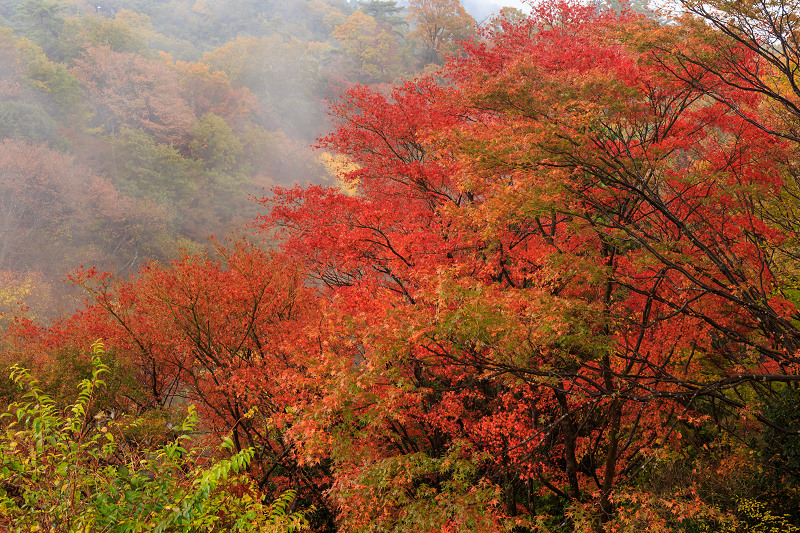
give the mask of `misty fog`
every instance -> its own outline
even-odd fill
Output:
[[[456,0],[419,1],[415,12],[404,2],[381,0],[348,3],[338,0],[96,0],[0,0],[0,312],[9,315],[29,307],[28,316],[44,320],[75,307],[79,293],[61,280],[81,265],[128,275],[148,261],[168,261],[181,252],[204,249],[210,236],[248,235],[247,223],[258,213],[254,199],[267,194],[272,186],[311,183],[336,185],[338,162],[312,145],[331,128],[327,109],[342,91],[357,84],[387,86],[432,70],[458,49],[460,39],[480,38],[474,27],[501,9],[499,3],[469,1],[463,9]],[[424,30],[433,19],[444,28],[434,36]]]

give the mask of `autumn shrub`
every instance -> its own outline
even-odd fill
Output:
[[[198,415],[191,405],[185,420],[173,429],[174,439],[160,445],[136,445],[124,435],[125,429],[146,423],[141,419],[124,423],[102,415],[93,415],[97,393],[105,384],[103,379],[110,371],[102,361],[104,350],[97,342],[93,347],[91,376],[80,383],[78,399],[66,409],[59,409],[53,399],[43,392],[38,381],[25,369],[15,366],[11,378],[26,391],[19,401],[12,403],[3,417],[4,428],[0,438],[0,529],[7,531],[40,531],[189,532],[236,531],[285,532],[302,530],[308,525],[302,513],[286,513],[295,495],[290,490],[271,503],[264,503],[256,486],[247,476],[246,471],[254,453],[251,447],[233,455],[231,440],[226,440],[216,454],[211,454],[191,440],[198,423]]]

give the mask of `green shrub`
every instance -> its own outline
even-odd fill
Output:
[[[20,401],[11,404],[2,419],[6,422],[0,435],[0,531],[105,532],[201,532],[224,531],[287,532],[304,530],[308,524],[302,514],[286,512],[295,495],[289,491],[270,504],[264,504],[257,489],[245,473],[254,452],[251,448],[232,455],[232,442],[226,441],[220,449],[228,458],[207,460],[198,446],[192,446],[188,434],[195,429],[199,418],[191,406],[187,418],[176,428],[174,441],[150,449],[132,446],[124,438],[120,423],[91,416],[92,402],[109,368],[102,363],[103,347],[97,342],[93,347],[91,378],[81,381],[77,401],[65,410],[59,410],[53,400],[42,392],[38,381],[22,368],[14,367],[11,378],[26,390]]]

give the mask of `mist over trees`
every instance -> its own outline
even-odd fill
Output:
[[[457,0],[369,0],[352,5],[334,0],[108,0],[0,0],[0,396],[10,408],[0,422],[0,529],[67,531],[706,532],[800,531],[800,343],[798,223],[798,4],[787,0],[682,2],[683,14],[650,12],[646,3],[542,1],[527,14],[509,7],[479,25]]]
[[[112,1],[8,0],[0,3],[0,133],[4,160],[3,229],[0,269],[16,280],[37,279],[47,299],[28,298],[24,303],[45,320],[76,306],[62,278],[83,263],[130,274],[148,260],[162,261],[179,256],[181,249],[202,250],[209,235],[226,236],[240,229],[258,213],[255,199],[271,186],[335,181],[335,172],[310,147],[329,127],[327,100],[355,83],[390,83],[409,78],[452,52],[457,38],[468,36],[474,21],[460,9],[458,21],[447,21],[435,35],[422,36],[425,28],[439,21],[414,21],[420,12],[446,18],[449,4],[410,12],[390,0],[351,5],[335,1]]]

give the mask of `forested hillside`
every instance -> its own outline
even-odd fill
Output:
[[[395,83],[442,62],[443,55],[454,50],[456,40],[474,34],[474,21],[455,3],[418,3],[408,10],[391,1],[376,0],[352,6],[338,1],[121,1],[6,0],[0,4],[0,150],[2,194],[0,207],[0,311],[10,312],[21,296],[35,315],[45,320],[76,306],[61,280],[82,263],[131,275],[146,261],[176,258],[182,249],[196,251],[206,247],[209,234],[225,237],[256,216],[255,198],[275,184],[320,183],[332,178],[328,157],[309,148],[329,127],[326,99],[355,84]],[[454,9],[453,21],[443,10]]]
[[[405,7],[381,0],[359,4],[184,1],[74,3],[30,0],[4,3],[0,173],[0,271],[4,314],[1,360],[9,377],[0,390],[9,407],[0,441],[0,526],[26,531],[564,532],[800,532],[800,270],[798,266],[800,112],[798,4],[787,0],[683,2],[679,13],[657,13],[614,3],[540,2],[529,15],[508,8],[480,28],[455,0],[418,0]],[[67,265],[70,284],[87,299],[74,313],[56,314],[57,273]]]

